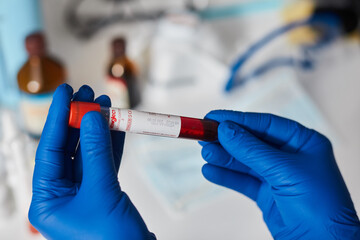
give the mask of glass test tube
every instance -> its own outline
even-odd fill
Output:
[[[108,121],[110,130],[122,131],[126,132],[166,137],[191,139],[205,141],[213,141],[217,140],[217,134],[218,122],[212,120],[191,118],[187,117],[162,114],[138,111],[135,110],[103,107],[96,103],[78,102],[71,102],[70,110],[69,127],[80,128],[81,119],[88,111],[99,111],[106,119]]]

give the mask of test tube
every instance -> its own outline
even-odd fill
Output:
[[[139,111],[128,109],[124,109],[109,107],[103,107],[96,103],[81,102],[73,101],[70,106],[69,126],[75,128],[80,128],[81,120],[82,118],[87,112],[94,111],[100,112],[105,118],[108,121],[110,130],[149,135],[176,138],[181,138],[205,141],[213,141],[217,140],[217,134],[218,122],[212,120],[191,118],[187,117],[163,114]]]

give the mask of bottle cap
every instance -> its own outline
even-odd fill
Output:
[[[121,57],[125,55],[126,49],[126,40],[122,37],[117,37],[119,38],[115,38],[112,43],[112,46],[114,57]]]
[[[80,128],[82,118],[87,112],[94,111],[100,112],[101,109],[99,104],[95,103],[81,102],[73,101],[75,102],[71,102],[70,106],[69,125],[71,127],[76,128]]]
[[[31,34],[26,37],[25,42],[26,49],[29,55],[43,55],[45,54],[46,46],[45,38],[43,34],[44,33],[38,32]]]

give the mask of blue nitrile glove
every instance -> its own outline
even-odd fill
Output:
[[[244,194],[256,202],[263,213],[263,217],[273,237],[279,239],[360,239],[360,224],[349,193],[336,163],[330,141],[318,132],[306,128],[296,122],[269,114],[247,113],[219,110],[211,112],[205,117],[220,122],[218,133],[219,142],[208,143],[200,142],[203,146],[202,156],[209,163],[204,165],[202,171],[205,178],[214,183],[227,187]]]
[[[71,87],[65,84],[58,87],[54,95],[53,100],[37,151],[33,181],[33,195],[29,213],[29,218],[34,227],[44,236],[49,239],[84,239],[88,240],[97,239],[155,239],[154,235],[149,232],[143,220],[137,210],[128,197],[121,189],[117,177],[124,141],[124,133],[118,132],[110,133],[108,126],[104,118],[97,112],[86,113],[82,121],[80,130],[68,128],[69,107],[71,99],[78,101],[93,101],[94,93],[90,87],[84,86],[73,96]],[[104,106],[110,106],[110,99],[106,96],[101,96],[94,101]],[[76,148],[80,135],[80,148]]]

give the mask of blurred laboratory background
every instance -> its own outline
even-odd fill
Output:
[[[91,86],[97,95],[108,94],[115,106],[140,110],[201,118],[212,109],[229,109],[241,111],[267,112],[293,119],[328,136],[333,144],[337,161],[351,194],[356,210],[360,212],[360,27],[360,1],[354,0],[88,0],[0,0],[0,239],[44,239],[28,222],[27,215],[31,197],[31,181],[36,149],[54,91],[58,85],[66,82],[76,90],[83,84]],[[202,160],[198,143],[194,141],[127,134],[125,149],[119,176],[122,188],[130,197],[152,232],[160,239],[272,239],[270,234],[255,203],[240,194],[209,183],[201,175]]]

